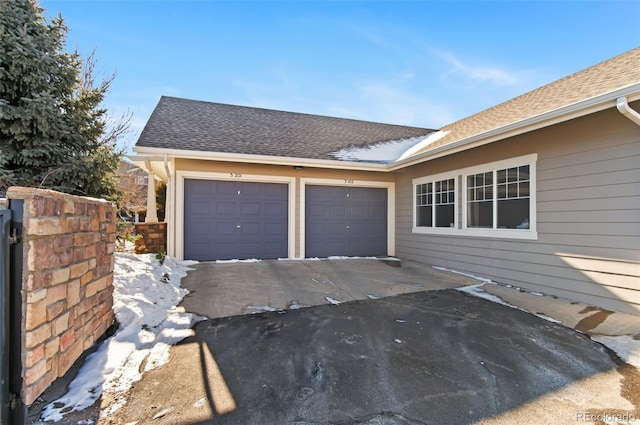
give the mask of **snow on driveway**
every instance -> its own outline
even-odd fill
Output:
[[[101,343],[96,352],[88,356],[69,388],[67,394],[43,408],[41,418],[46,421],[60,421],[67,412],[82,410],[92,405],[103,393],[120,394],[125,392],[137,381],[141,379],[143,372],[159,367],[168,360],[170,346],[193,334],[192,325],[201,319],[176,307],[189,291],[180,287],[181,280],[186,274],[192,261],[178,261],[167,256],[162,264],[152,253],[143,255],[116,253],[114,271],[114,311],[119,327],[115,334]],[[106,409],[107,413],[117,411],[127,400],[123,397],[113,397],[117,401]]]

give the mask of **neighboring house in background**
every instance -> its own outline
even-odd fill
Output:
[[[124,213],[128,215],[131,213],[136,214],[146,211],[147,203],[148,180],[149,176],[147,172],[134,164],[127,161],[121,161],[118,169],[119,185],[120,189],[124,191],[123,205]]]
[[[435,131],[424,129],[162,97],[136,144],[132,160],[167,183],[168,253],[181,258],[201,260],[257,258],[391,255],[488,277],[495,281],[621,311],[640,314],[640,114],[640,47]]]

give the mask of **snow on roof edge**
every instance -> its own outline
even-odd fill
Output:
[[[411,147],[404,152],[400,157],[395,160],[396,162],[407,158],[413,155],[429,145],[443,138],[451,132],[449,131],[436,131],[431,133],[425,138],[420,142]]]
[[[420,144],[425,140],[425,136],[418,136],[410,138],[391,140],[386,141],[364,146],[351,146],[343,148],[328,154],[339,160],[346,161],[358,161],[384,163],[391,163],[396,161],[409,149]]]

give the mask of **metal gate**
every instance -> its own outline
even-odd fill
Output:
[[[12,201],[8,210],[0,210],[0,377],[0,425],[14,424],[18,425],[24,423],[26,409],[20,399],[22,363],[20,358],[21,352],[21,302],[20,290],[22,283],[22,244],[19,237],[22,231],[22,224],[23,200]]]

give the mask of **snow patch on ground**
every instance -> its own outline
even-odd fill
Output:
[[[481,288],[487,283],[496,284],[490,279],[482,277],[437,266],[433,266],[434,269],[451,272],[457,274],[463,275],[472,278],[481,282],[481,283],[464,287],[456,288],[455,289],[462,292],[500,304],[531,314],[550,322],[561,324],[562,322],[549,316],[539,313],[534,313],[509,303],[498,296],[488,293]],[[540,296],[544,296],[542,293]]]
[[[280,309],[278,309],[268,306],[259,306],[250,305],[246,307],[248,308],[247,309],[255,310],[254,314],[262,312],[269,312],[280,311]]]
[[[68,411],[80,411],[92,405],[103,392],[116,394],[127,391],[133,383],[141,379],[142,373],[160,366],[168,360],[170,346],[193,334],[191,328],[195,322],[201,319],[176,306],[189,291],[180,287],[180,281],[187,273],[189,265],[197,263],[193,261],[179,261],[167,256],[162,266],[152,253],[141,255],[116,253],[114,271],[114,311],[119,327],[115,334],[103,342],[94,353],[87,357],[65,395],[44,408],[41,417],[44,421],[60,421]],[[121,401],[105,409],[113,413],[127,401]]]
[[[359,259],[371,259],[378,260],[378,258],[376,257],[366,257],[352,256],[354,257],[346,256],[330,256],[326,258],[328,259],[326,260],[340,260]]]
[[[625,362],[638,368],[640,368],[640,341],[629,335],[623,335],[619,336],[593,336],[590,338],[606,346],[615,352]]]
[[[465,276],[482,282],[489,283],[494,283],[492,280],[487,278],[476,276],[472,274],[467,273],[454,270],[439,266],[433,266],[433,268],[437,270],[449,272]]]
[[[249,263],[262,262],[262,260],[253,258],[251,259],[246,259],[240,260],[240,259],[220,260],[216,260],[215,262],[220,264],[229,263],[239,263],[237,262],[244,263]]]
[[[488,300],[493,302],[507,306],[512,308],[521,309],[505,301],[501,298],[492,294],[485,292],[482,288],[486,283],[479,283],[479,284],[458,288],[456,290],[466,293],[470,295]]]
[[[326,301],[333,305],[337,305],[341,304],[340,301],[339,301],[327,296],[326,298],[325,296]]]
[[[294,310],[311,307],[311,305],[297,303],[299,302],[295,300],[292,300],[290,303],[288,308],[292,310]]]
[[[537,316],[547,321],[554,323],[561,324],[562,322],[556,319],[549,316],[545,315],[541,313],[533,313]]]
[[[615,352],[623,361],[640,369],[640,340],[628,335],[614,336],[603,336],[591,336],[591,339],[604,345]],[[465,293],[514,308],[534,315],[552,323],[562,324],[562,322],[556,319],[541,313],[533,313],[522,308],[515,306],[492,294],[486,292],[481,288],[487,283],[494,283],[489,279],[476,276],[467,273],[459,272],[441,267],[433,267],[436,269],[464,275],[483,282],[478,284],[459,288],[456,289]],[[533,292],[530,293],[537,296],[544,296],[544,294]],[[519,287],[514,289],[521,290]]]
[[[403,261],[399,259],[394,257],[383,257],[367,256],[363,257],[357,256],[330,256],[326,258],[313,257],[305,258],[305,260],[310,261],[318,261],[329,260],[333,261],[338,260],[360,260],[364,259],[369,260],[392,261]]]

